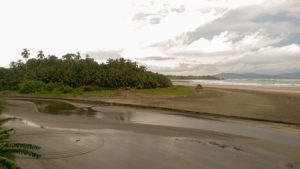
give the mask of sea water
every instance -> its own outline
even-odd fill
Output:
[[[217,85],[233,85],[252,86],[257,86],[276,87],[300,87],[300,79],[227,79],[223,80],[174,80],[177,82],[183,82],[188,83],[192,85],[200,84]]]

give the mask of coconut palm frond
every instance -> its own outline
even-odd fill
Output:
[[[5,147],[18,148],[27,149],[36,150],[42,148],[36,145],[25,143],[9,143],[7,144],[0,145],[0,148]]]
[[[10,136],[10,132],[14,131],[14,129],[10,128],[12,129],[0,129],[0,143],[6,141]]]
[[[7,139],[11,136],[8,134],[1,134],[0,137],[0,143],[3,142],[7,141]]]
[[[9,121],[12,121],[18,119],[14,117],[10,117],[8,118],[0,118],[0,125],[1,125]]]
[[[28,156],[35,158],[39,158],[41,155],[29,149],[22,148],[16,147],[17,148],[11,147],[0,147],[0,154],[10,153],[14,153]]]
[[[8,129],[1,129],[0,127],[0,135],[5,134],[9,134],[11,132],[16,131],[12,128]]]
[[[6,158],[0,156],[0,168],[7,169],[22,169],[12,161]]]

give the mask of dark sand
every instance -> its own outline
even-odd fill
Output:
[[[300,125],[300,88],[277,87],[233,86],[225,86],[212,85],[208,86],[204,86],[204,90],[188,95],[168,95],[146,94],[127,91],[122,92],[119,96],[109,97],[97,97],[87,96],[81,97],[81,96],[70,98],[72,97],[66,97],[65,99],[76,101],[100,101],[110,103],[141,106],[144,107],[154,107],[179,110],[188,111],[187,113],[194,113],[215,115],[253,120],[258,120],[283,123],[287,124]],[[196,86],[191,86],[187,83],[181,82],[175,85],[184,85],[193,88]],[[21,97],[25,97],[22,95],[17,95]],[[27,97],[31,97],[32,96],[24,95]],[[58,99],[62,97],[54,97]]]
[[[6,110],[4,114],[21,118],[24,121],[18,121],[7,124],[7,126],[16,128],[17,132],[12,138],[13,140],[32,143],[42,146],[42,158],[38,160],[34,160],[26,158],[18,157],[17,161],[23,168],[40,169],[102,169],[139,169],[143,168],[148,169],[158,168],[167,169],[197,169],[201,168],[214,169],[218,168],[227,169],[283,169],[300,168],[300,144],[296,141],[300,139],[300,133],[299,129],[269,125],[258,125],[262,122],[252,123],[245,123],[235,120],[228,120],[220,118],[215,121],[208,119],[213,124],[217,122],[233,123],[245,129],[250,128],[251,129],[251,125],[257,125],[260,132],[265,133],[263,137],[250,137],[226,133],[200,129],[151,125],[122,122],[91,117],[74,115],[70,116],[46,114],[38,112],[34,104],[28,101],[8,100]],[[125,107],[112,107],[106,106],[106,111],[124,111]],[[90,104],[86,102],[69,102],[75,105],[84,107]],[[94,108],[104,111],[102,107],[98,107],[93,104]],[[201,98],[205,100],[202,92],[202,97],[195,95],[197,99]],[[212,99],[213,94],[209,94],[207,100]],[[167,105],[166,98],[160,98],[165,100],[164,104]],[[176,112],[164,112],[171,114],[176,114]],[[211,89],[207,89],[205,92],[210,93]],[[132,109],[127,106],[126,111]],[[227,94],[232,94],[230,90]],[[210,108],[214,110],[218,108]]]
[[[112,98],[90,98],[93,99],[108,102],[129,104],[159,107],[170,108],[195,112],[205,113],[227,116],[231,116],[270,121],[274,121],[286,123],[292,123],[300,125],[300,88],[270,88],[243,86],[205,86],[201,92],[186,96],[158,95],[123,93],[121,96]]]

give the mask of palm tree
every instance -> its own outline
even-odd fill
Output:
[[[10,61],[9,67],[12,68],[16,68],[16,63],[17,62],[13,61],[11,63]]]
[[[30,52],[29,54],[29,49],[26,48],[25,47],[21,53],[22,57],[26,60],[29,58]]]
[[[75,57],[73,58],[76,60],[80,60],[81,58],[80,52],[77,52]]]
[[[44,52],[42,50],[38,51],[38,53],[37,58],[41,60],[45,58]]]
[[[0,168],[5,169],[21,169],[15,162],[11,160],[12,155],[15,154],[19,154],[29,156],[35,158],[39,158],[41,155],[36,152],[41,147],[32,144],[22,143],[12,143],[8,141],[11,132],[14,132],[14,129],[8,129],[0,128]],[[0,119],[0,125],[1,125],[6,122],[11,120],[15,120],[15,118],[3,118],[5,119]]]

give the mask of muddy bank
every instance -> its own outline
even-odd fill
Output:
[[[286,128],[275,128],[272,126],[261,128],[272,131],[272,135],[266,131],[263,138],[234,134],[194,128],[176,127],[126,122],[86,115],[78,114],[80,112],[72,111],[73,114],[65,114],[41,113],[35,103],[29,101],[11,100],[7,102],[5,114],[18,117],[25,121],[18,121],[8,124],[8,125],[17,129],[17,133],[13,137],[14,140],[28,142],[37,144],[43,147],[42,150],[43,157],[37,161],[29,159],[18,158],[18,163],[25,168],[71,168],[75,169],[84,168],[96,169],[101,168],[112,169],[159,168],[212,168],[226,168],[230,169],[247,168],[300,168],[300,145],[292,142],[285,142],[284,140],[300,139],[299,134],[299,130]],[[92,107],[104,113],[124,112],[135,111],[130,108],[105,106],[103,107]],[[89,107],[90,105],[85,102],[77,102],[72,104],[79,108]],[[248,125],[240,122],[234,122],[237,126],[233,128],[242,128]],[[218,119],[206,119],[207,121],[217,124]],[[267,139],[274,137],[283,140]],[[155,109],[152,113],[157,113]],[[26,123],[28,121],[33,123]]]
[[[87,102],[96,104],[100,103],[105,104],[121,105],[134,106],[166,110],[179,110],[186,113],[195,114],[208,115],[217,117],[239,119],[272,122],[285,124],[300,125],[300,94],[297,89],[290,89],[274,88],[242,87],[230,86],[232,87],[212,87],[204,86],[203,90],[190,95],[177,96],[175,95],[156,95],[146,94],[127,92],[123,92],[120,96],[112,97],[86,97],[64,98],[59,98],[74,101]],[[50,98],[48,97],[37,97],[40,98]],[[22,97],[31,97],[29,96],[19,96]]]

